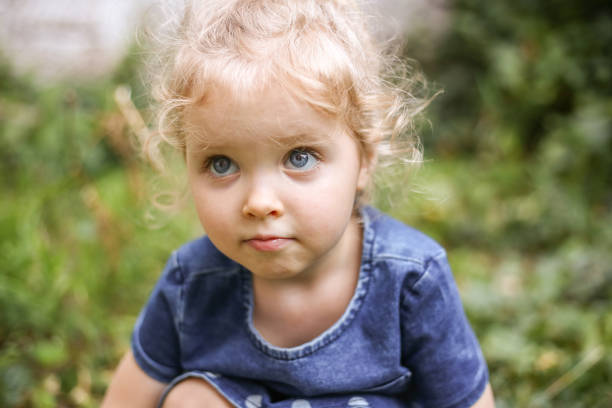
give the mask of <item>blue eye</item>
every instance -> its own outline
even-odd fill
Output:
[[[209,170],[217,177],[227,176],[235,173],[239,170],[237,166],[232,160],[225,156],[218,156],[210,158],[208,165]]]
[[[306,149],[300,148],[299,149],[295,149],[290,152],[286,161],[285,164],[287,167],[293,170],[307,171],[315,167],[319,163],[319,159],[310,151]]]

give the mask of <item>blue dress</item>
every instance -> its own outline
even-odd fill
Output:
[[[363,222],[362,260],[357,287],[348,307],[337,322],[316,338],[298,347],[280,348],[270,344],[255,330],[252,320],[253,300],[251,273],[218,251],[206,236],[188,243],[172,254],[148,302],[138,318],[132,338],[132,348],[136,362],[151,377],[172,386],[187,377],[198,377],[207,381],[237,407],[252,408],[269,407],[274,408],[469,407],[480,398],[488,381],[488,370],[478,343],[468,323],[443,249],[429,237],[369,207],[360,209]]]

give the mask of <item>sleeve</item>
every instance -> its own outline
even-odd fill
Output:
[[[181,373],[180,356],[180,348],[178,332],[179,318],[178,312],[183,279],[176,252],[169,260],[147,303],[141,312],[135,325],[131,341],[132,351],[135,359],[140,368],[149,376],[164,383],[168,383]]]
[[[470,407],[480,398],[488,382],[488,370],[478,342],[466,318],[456,286],[445,254],[442,253],[425,263],[423,273],[413,282],[405,282],[402,291],[402,337],[403,363],[412,371],[414,399],[418,406],[448,408]]]

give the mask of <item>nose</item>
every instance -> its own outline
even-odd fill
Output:
[[[257,182],[251,183],[242,210],[243,215],[249,218],[281,217],[284,213],[284,206],[279,196],[274,182],[270,180],[261,180]]]

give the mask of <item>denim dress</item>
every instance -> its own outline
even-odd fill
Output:
[[[479,345],[467,320],[443,249],[429,237],[369,207],[360,209],[363,223],[362,258],[357,287],[347,308],[339,320],[316,338],[298,347],[281,348],[268,343],[253,326],[253,292],[250,272],[218,251],[206,236],[188,243],[172,254],[148,302],[138,318],[132,337],[132,349],[137,364],[151,377],[168,385],[165,395],[175,385],[186,378],[197,377],[208,382],[238,408],[306,408],[469,407],[480,398],[488,381],[488,370]]]

